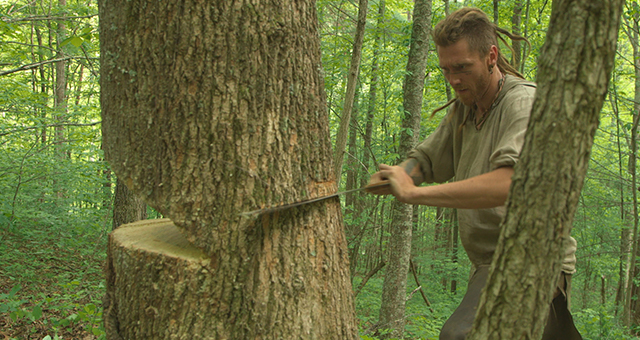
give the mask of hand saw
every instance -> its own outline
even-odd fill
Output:
[[[339,192],[314,198],[304,200],[292,203],[290,203],[273,207],[269,207],[246,212],[240,213],[241,216],[254,216],[267,213],[271,213],[313,203],[321,201],[335,197],[345,194],[357,192],[365,190],[385,187],[390,185],[388,181],[383,181],[383,182],[354,189]]]

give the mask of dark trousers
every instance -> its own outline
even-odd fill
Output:
[[[470,280],[467,291],[461,303],[451,316],[445,323],[442,328],[439,339],[442,340],[464,340],[471,329],[482,290],[485,285],[488,276],[489,266],[482,266],[477,268]],[[583,340],[575,326],[567,305],[567,297],[564,293],[565,289],[569,293],[566,287],[570,286],[567,282],[563,274],[563,282],[566,286],[562,288],[562,292],[557,295],[552,302],[548,319],[543,334],[542,340]]]

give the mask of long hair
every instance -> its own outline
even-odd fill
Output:
[[[477,8],[466,7],[458,10],[452,13],[436,25],[432,33],[434,41],[437,46],[446,47],[456,43],[462,39],[466,39],[469,45],[470,50],[478,53],[483,57],[488,54],[492,45],[495,45],[498,49],[498,55],[497,66],[502,73],[506,73],[524,79],[523,75],[505,59],[500,50],[498,38],[514,53],[513,49],[506,41],[503,35],[508,37],[513,41],[524,41],[530,45],[530,42],[524,37],[512,33],[495,25],[483,11]],[[454,98],[444,105],[434,110],[431,116],[451,105],[456,99]]]

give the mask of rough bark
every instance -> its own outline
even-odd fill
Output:
[[[358,18],[356,28],[349,72],[347,79],[347,86],[343,108],[338,131],[336,137],[334,164],[334,172],[339,180],[341,176],[343,161],[347,140],[350,120],[355,98],[355,94],[360,65],[366,22],[367,9],[368,5],[368,0],[359,0],[358,7]]]
[[[357,335],[346,246],[338,200],[334,200],[253,218],[239,217],[240,212],[336,192],[321,67],[319,39],[314,1],[282,0],[263,2],[189,0],[176,2],[129,0],[99,1],[101,40],[101,96],[105,157],[129,188],[162,214],[170,218],[187,240],[209,257],[204,269],[198,272],[208,284],[207,304],[172,306],[191,316],[174,327],[195,327],[204,315],[207,327],[191,334],[191,339],[355,339]],[[187,288],[186,284],[161,285],[185,263],[156,255],[137,257],[151,268],[158,263],[174,268],[156,270],[149,283],[158,282],[159,294]],[[119,323],[133,326],[122,330],[124,338],[132,338],[150,325],[130,322],[138,316],[131,310],[117,309]],[[115,277],[115,292],[122,288],[118,280],[131,269],[117,259],[119,250],[111,243],[110,277]],[[160,314],[172,312],[146,303],[140,296],[138,310]],[[114,305],[129,303],[114,293]]]
[[[117,178],[116,183],[113,207],[113,221],[112,228],[115,229],[124,224],[131,223],[137,221],[147,219],[147,205],[130,190],[126,186],[123,181]]]
[[[378,327],[393,330],[384,336],[402,338],[404,331],[404,319],[407,278],[411,253],[413,207],[395,200],[392,208],[394,219],[394,223],[390,231],[389,246],[389,258],[385,273]],[[431,0],[417,0],[415,4],[411,43],[407,65],[407,74],[403,86],[404,96],[403,100],[404,114],[400,136],[399,154],[402,160],[406,157],[411,149],[415,147],[418,142],[426,66],[428,57],[429,37],[431,26]]]
[[[607,90],[614,57],[623,0],[607,1],[594,0],[586,1],[562,0],[554,1],[548,34],[539,59],[538,88],[520,161],[516,167],[510,192],[507,212],[486,288],[481,299],[473,329],[467,339],[540,339],[564,255],[563,238],[569,234],[586,171],[594,136],[599,122],[599,115]]]

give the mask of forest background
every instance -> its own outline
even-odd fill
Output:
[[[9,339],[104,339],[101,300],[105,290],[102,271],[106,250],[106,237],[113,227],[113,212],[116,177],[101,155],[98,11],[96,1],[56,0],[13,1],[0,0],[0,201],[0,336]],[[585,339],[634,339],[639,330],[638,292],[626,288],[638,279],[635,260],[638,251],[637,136],[640,95],[640,50],[638,43],[640,12],[638,1],[627,1],[620,33],[616,63],[573,228],[573,236],[578,240],[577,271],[573,279],[572,309],[578,327]],[[341,188],[362,186],[380,163],[398,164],[404,81],[411,38],[413,0],[374,0],[368,2],[368,12],[342,175]],[[470,264],[459,244],[454,210],[419,207],[414,210],[411,271],[408,275],[405,337],[409,339],[437,339],[438,329],[464,295]],[[355,195],[343,197],[345,230],[349,243],[352,278],[362,339],[378,337],[371,332],[378,320],[389,237],[394,224],[390,198]],[[358,14],[358,1],[317,0],[317,5],[331,133],[335,140],[342,117]],[[527,37],[532,45],[523,44],[513,51],[502,45],[505,55],[518,58],[518,67],[528,80],[536,78],[538,52],[545,39],[552,5],[549,0],[436,1],[432,3],[432,23],[440,21],[446,13],[464,5],[480,7],[501,26]],[[433,131],[444,113],[429,118],[432,110],[444,104],[452,93],[447,89],[431,42],[424,91],[420,140]],[[148,207],[148,218],[162,217]]]

